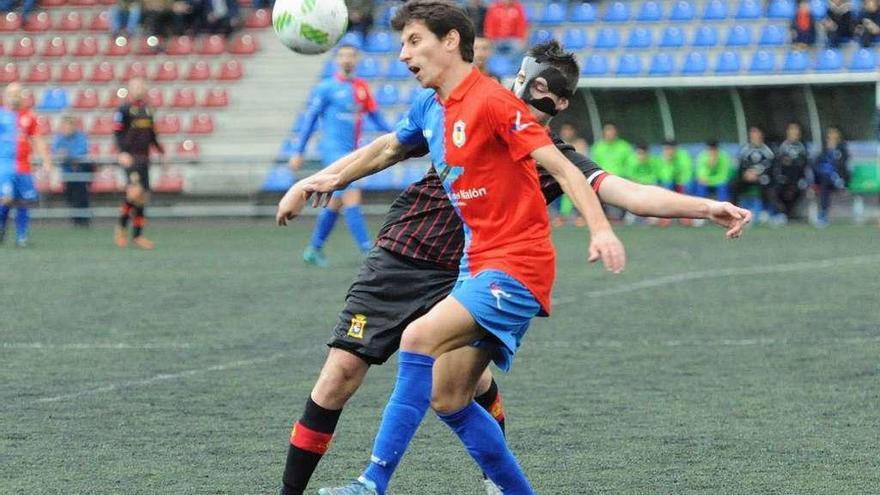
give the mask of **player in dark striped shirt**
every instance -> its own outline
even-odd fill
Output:
[[[461,221],[449,201],[439,176],[431,168],[422,179],[408,187],[393,203],[373,248],[348,292],[345,305],[328,344],[331,348],[325,364],[306,404],[305,411],[293,428],[281,493],[285,495],[302,494],[316,466],[328,447],[343,407],[361,385],[370,365],[383,363],[398,349],[401,335],[408,324],[424,314],[435,304],[448,295],[456,281],[464,240]],[[708,219],[728,229],[727,237],[737,237],[750,218],[749,212],[726,203],[687,196],[657,187],[639,185],[606,173],[594,162],[554,135],[554,142],[561,152],[582,171],[602,201],[627,209],[640,216]],[[527,102],[536,118],[545,124],[569,103],[553,90],[571,94],[577,86],[579,71],[576,61],[554,41],[531,48],[513,90]],[[486,370],[478,385],[475,400],[492,414],[503,428],[504,414],[500,394],[490,372]],[[304,189],[307,179],[294,185],[280,202],[276,219],[281,226],[299,214],[305,204]],[[389,134],[333,164],[319,174],[333,173],[356,161],[382,153]],[[562,195],[562,189],[549,173],[539,169],[539,179],[547,204]],[[487,494],[500,493],[487,479]],[[421,156],[425,150],[411,150],[411,156]],[[558,88],[560,82],[568,88]]]

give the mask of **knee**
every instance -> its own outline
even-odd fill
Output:
[[[400,349],[404,351],[422,353],[420,354],[434,355],[435,347],[435,343],[431,336],[430,326],[421,318],[408,325],[402,335]]]
[[[324,407],[331,409],[341,409],[360,386],[369,366],[364,360],[345,351],[333,349],[321,371],[319,378],[312,392],[312,399]]]
[[[473,399],[473,395],[472,391],[466,390],[466,386],[457,388],[449,387],[447,388],[436,388],[432,390],[431,407],[437,414],[450,414],[461,410],[469,404]]]

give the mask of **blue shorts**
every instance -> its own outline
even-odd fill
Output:
[[[325,168],[339,159],[349,154],[349,152],[333,152],[335,153],[322,152],[322,163]],[[356,181],[350,184],[344,188],[333,192],[332,197],[336,199],[340,199],[346,191],[360,189]]]
[[[27,203],[36,202],[38,198],[38,194],[34,185],[33,176],[30,174],[7,174],[0,177],[0,198],[5,199],[10,199],[15,202],[22,202]]]
[[[510,369],[514,356],[529,326],[531,319],[540,313],[541,306],[529,290],[521,283],[502,271],[494,270],[485,270],[470,278],[459,280],[450,294],[464,306],[482,329],[489,333],[487,337],[472,344],[477,347],[485,347],[490,350],[493,360],[500,369],[506,372]]]

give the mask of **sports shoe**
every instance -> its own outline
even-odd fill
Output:
[[[126,248],[128,243],[126,230],[121,227],[117,225],[114,231],[114,241],[116,246],[120,248]]]
[[[483,481],[485,489],[487,495],[503,495],[502,491],[495,483],[488,479],[484,479]]]
[[[362,477],[343,487],[329,488],[320,488],[317,495],[378,495],[375,483],[372,482]]]
[[[153,242],[141,235],[132,239],[132,243],[137,247],[144,250],[152,250],[155,248],[155,244]]]
[[[321,268],[325,268],[329,265],[323,253],[320,249],[317,249],[312,246],[308,246],[303,253],[303,259],[305,263],[316,266]]]
[[[17,238],[15,242],[15,246],[18,248],[27,248],[28,246],[28,242],[26,238]]]

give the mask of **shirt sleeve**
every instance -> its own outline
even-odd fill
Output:
[[[423,127],[426,99],[432,97],[433,91],[428,90],[421,92],[412,104],[406,117],[399,122],[395,127],[395,134],[399,142],[408,147],[426,146],[427,144],[423,135]]]
[[[486,103],[488,120],[496,135],[508,145],[510,157],[517,162],[528,156],[535,150],[553,143],[544,127],[535,120],[522,101],[509,91],[502,89],[488,95]]]

